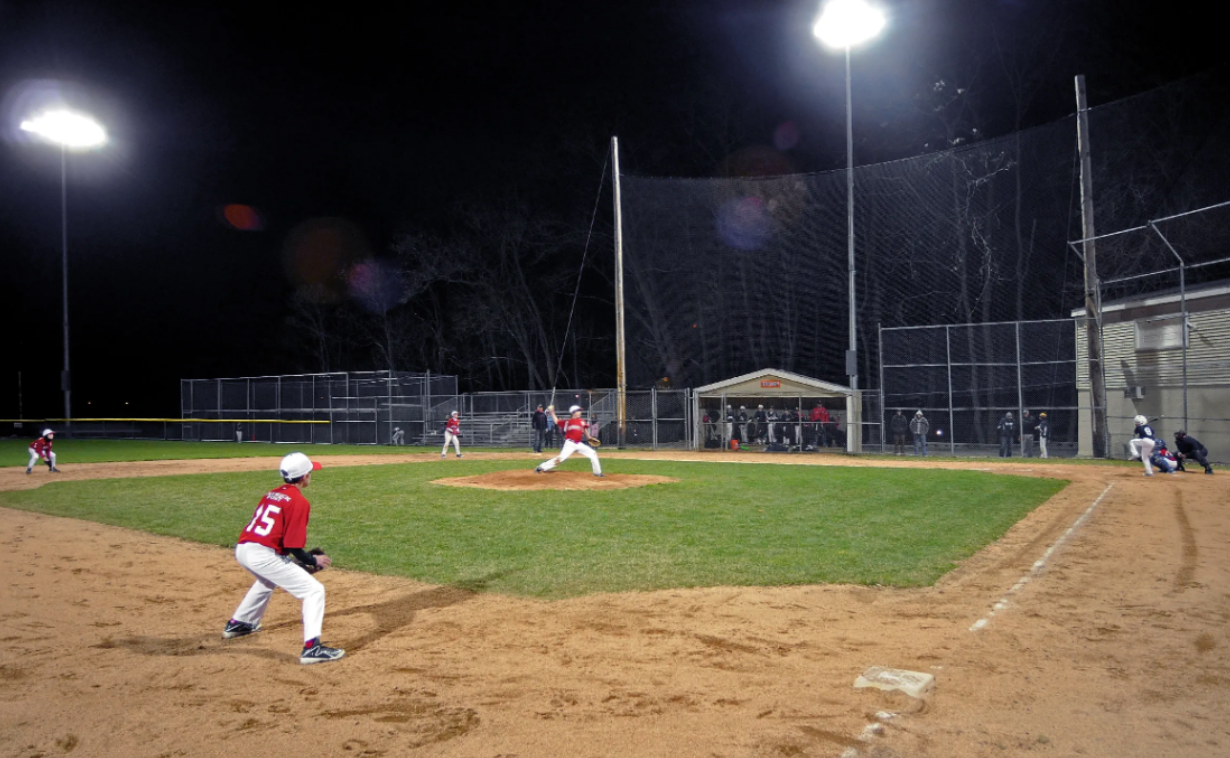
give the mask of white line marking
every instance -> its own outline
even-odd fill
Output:
[[[1045,551],[1040,559],[1034,563],[1030,570],[1008,590],[1004,596],[992,605],[992,609],[984,618],[980,619],[971,626],[969,631],[973,632],[985,628],[996,612],[1004,610],[1008,607],[1008,599],[1025,587],[1029,581],[1044,569],[1050,556],[1071,537],[1080,526],[1086,521],[1093,511],[1100,503],[1113,486],[1112,482],[1103,491],[1063,534],[1060,538]]]

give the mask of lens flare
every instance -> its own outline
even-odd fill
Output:
[[[773,220],[763,200],[758,197],[745,197],[728,200],[719,207],[716,220],[718,234],[729,245],[741,250],[754,250],[760,248],[770,239],[773,229]]]

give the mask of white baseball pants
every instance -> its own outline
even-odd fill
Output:
[[[579,453],[590,460],[593,474],[597,475],[602,473],[599,459],[597,454],[592,448],[585,444],[566,439],[559,455],[538,466],[542,471],[549,471],[568,459],[575,452]]]
[[[310,574],[299,566],[290,556],[279,555],[272,548],[254,543],[240,543],[236,548],[236,558],[239,564],[255,576],[256,580],[232,616],[234,620],[254,625],[260,622],[267,608],[275,588],[280,587],[302,602],[302,613],[305,643],[321,636],[322,631],[326,596],[325,587]]]
[[[459,435],[456,435],[446,429],[444,432],[444,443],[441,454],[442,456],[446,455],[450,443],[452,443],[457,455],[460,456],[461,454],[459,442]]]
[[[1150,459],[1152,451],[1154,447],[1154,440],[1147,438],[1137,438],[1129,441],[1129,446],[1132,451],[1132,458],[1140,458],[1143,462],[1144,467],[1146,474],[1153,475],[1153,468]]]
[[[28,470],[33,468],[35,464],[42,460],[40,455],[31,448],[29,449],[30,455],[30,459],[27,466]],[[52,469],[55,467],[56,455],[54,452],[50,452],[49,456]]]

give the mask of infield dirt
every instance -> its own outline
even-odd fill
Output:
[[[914,591],[855,586],[701,589],[591,596],[549,603],[338,570],[320,575],[329,592],[325,640],[348,650],[342,662],[301,667],[299,603],[281,592],[275,596],[261,634],[224,643],[220,629],[251,581],[226,550],[85,522],[0,509],[0,539],[6,557],[0,604],[0,756],[201,756],[289,754],[479,758],[687,756],[703,757],[848,756],[943,758],[967,756],[1230,756],[1230,474],[1142,477],[1140,468],[1036,462],[857,460],[835,456],[636,454],[602,451],[607,478],[538,476],[544,487],[575,478],[586,486],[620,486],[619,459],[656,457],[813,465],[961,468],[1069,479],[1072,484],[933,587]],[[211,461],[64,465],[63,480],[266,469],[270,458]],[[933,673],[937,685],[925,700],[851,686],[870,665]],[[330,466],[391,464],[432,459],[432,455],[329,457]],[[51,478],[0,468],[0,489],[34,488]],[[1063,537],[1042,567],[1034,564]]]

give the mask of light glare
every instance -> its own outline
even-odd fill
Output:
[[[69,149],[87,149],[102,146],[107,142],[107,135],[102,126],[89,117],[68,111],[47,111],[21,123],[21,129],[36,134],[49,141]]]
[[[881,32],[886,23],[885,15],[878,9],[860,0],[830,0],[824,7],[813,28],[813,33],[822,43],[835,48],[848,48],[873,38]]]

